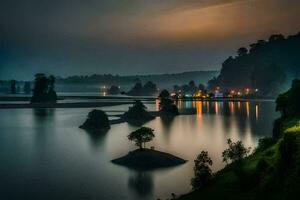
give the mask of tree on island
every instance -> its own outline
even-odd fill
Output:
[[[211,159],[208,155],[208,153],[207,151],[203,151],[198,155],[196,160],[194,160],[195,165],[194,168],[194,173],[195,177],[191,179],[191,184],[193,188],[193,190],[196,190],[201,188],[206,184],[209,182],[212,177],[212,172],[211,167],[213,163]]]
[[[227,143],[229,147],[229,148],[223,151],[222,155],[223,159],[223,162],[229,163],[228,162],[229,159],[232,163],[241,161],[242,159],[248,155],[251,149],[250,147],[248,148],[246,148],[242,142],[243,141],[232,142],[232,140],[228,138]]]
[[[31,99],[31,103],[43,103],[41,102],[55,103],[57,100],[57,95],[54,89],[55,81],[55,77],[53,76],[46,77],[45,74],[40,73],[35,75],[35,80],[34,84],[33,95]]]
[[[16,80],[12,80],[11,83],[11,94],[16,94],[17,89],[16,88]]]
[[[146,106],[139,100],[135,100],[135,101],[132,107],[129,107],[129,109],[127,112],[126,111],[122,117],[124,120],[130,123],[135,124],[141,124],[147,121],[154,119],[154,115],[153,117],[147,110]]]
[[[90,131],[107,131],[109,128],[110,130],[110,125],[109,120],[107,115],[104,111],[100,110],[97,110],[95,109],[90,112],[89,112],[86,120],[83,125],[80,126],[80,128]]]
[[[26,81],[24,84],[24,88],[23,89],[24,93],[29,94],[31,91],[31,86],[29,81]]]
[[[159,96],[160,102],[160,111],[162,114],[171,116],[174,115],[178,115],[179,113],[177,106],[175,105],[173,101],[170,97],[170,95],[168,91],[163,89]]]
[[[155,136],[154,134],[154,130],[150,128],[146,127],[141,127],[141,128],[137,130],[132,132],[128,135],[128,139],[131,141],[135,142],[135,145],[139,147],[140,149],[141,150],[146,147],[146,143],[152,141]]]

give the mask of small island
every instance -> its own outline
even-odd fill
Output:
[[[112,160],[112,163],[124,166],[133,169],[137,170],[142,171],[152,170],[160,168],[172,167],[180,165],[186,163],[186,160],[167,153],[158,151],[153,149],[146,149],[145,144],[151,141],[155,136],[152,129],[147,127],[143,127],[133,132],[128,135],[128,139],[135,142],[139,149],[133,151],[122,157]]]
[[[162,91],[159,96],[160,102],[160,116],[163,117],[173,117],[179,115],[179,112],[177,107],[174,103],[174,102],[171,98],[169,92],[166,90],[162,90]]]
[[[42,103],[48,103],[55,104],[57,100],[57,95],[54,89],[55,81],[55,77],[51,75],[48,78],[45,74],[41,73],[39,73],[35,75],[34,85],[33,94],[31,100],[30,99],[31,104]]]
[[[146,109],[147,109],[145,105],[139,100],[135,100],[135,101],[132,107],[129,107],[129,110],[123,114],[121,118],[125,121],[131,124],[136,125],[141,125],[148,121],[149,121],[155,118],[155,117],[150,114]]]
[[[110,129],[110,125],[109,120],[107,115],[104,111],[95,109],[90,112],[89,111],[88,117],[86,120],[79,128],[83,129],[87,131],[94,132],[105,132],[109,130]]]

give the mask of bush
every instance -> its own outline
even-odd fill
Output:
[[[223,162],[229,163],[228,162],[229,159],[232,162],[236,162],[240,161],[245,157],[247,156],[250,151],[251,148],[246,148],[241,141],[237,141],[236,143],[232,142],[230,138],[229,140],[228,138],[227,143],[229,147],[229,148],[223,151],[222,155],[223,159]]]

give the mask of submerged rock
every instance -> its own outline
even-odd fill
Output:
[[[167,153],[158,151],[151,149],[139,149],[128,153],[128,154],[122,157],[112,160],[112,163],[128,167],[134,169],[143,171],[156,169],[177,166],[186,163],[186,160]]]

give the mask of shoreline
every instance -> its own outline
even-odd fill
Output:
[[[131,104],[134,102],[130,101],[126,102],[125,101],[123,102],[87,102],[67,103],[47,103],[35,104],[25,103],[9,103],[1,104],[0,102],[0,109],[23,109],[42,108],[90,108],[101,107],[114,106],[127,104]]]
[[[132,104],[134,100],[140,100],[145,101],[148,103],[154,103],[157,98],[151,97],[112,97],[106,96],[108,97],[98,96],[62,96],[58,97],[58,101],[62,101],[57,103],[45,103],[29,104],[30,97],[20,97],[4,96],[0,96],[0,109],[9,109],[42,108],[89,108],[98,107],[113,106],[127,104]],[[227,98],[216,98],[214,99],[180,99],[177,101],[188,101],[215,102],[270,102],[268,101],[274,102],[274,99],[253,99],[233,98],[235,99]],[[88,101],[76,102],[77,100],[91,100],[90,102]],[[67,102],[68,100],[74,100],[75,102],[71,102]],[[96,100],[104,100],[102,101],[94,101]],[[26,100],[29,103],[25,103]],[[62,102],[65,100],[66,102]],[[114,101],[119,100],[121,101]]]

